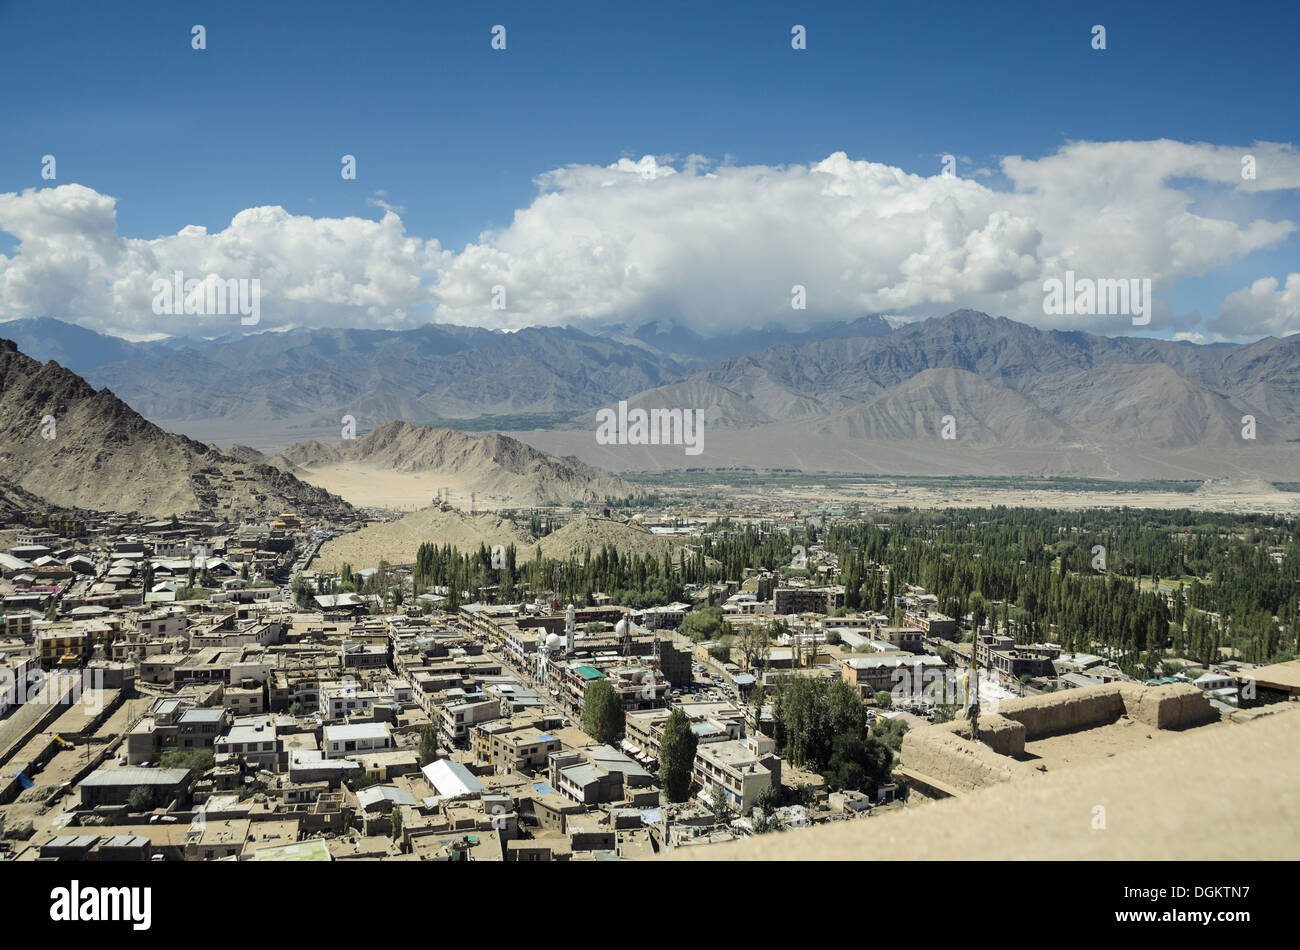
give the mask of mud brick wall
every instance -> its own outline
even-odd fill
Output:
[[[970,791],[992,784],[1011,780],[1033,772],[1033,769],[1005,755],[1001,755],[985,744],[972,742],[942,727],[932,727],[909,731],[905,736],[901,752],[900,764],[911,770],[934,778],[956,789]]]
[[[1127,715],[1135,721],[1154,726],[1158,729],[1180,729],[1204,724],[1218,719],[1218,713],[1210,703],[1208,697],[1198,688],[1188,683],[1168,684],[1156,687],[1148,687],[1131,683],[1120,684]]]
[[[901,766],[964,792],[988,785],[1039,773],[1033,767],[1016,759],[1023,754],[1026,742],[1049,736],[1108,725],[1124,716],[1158,729],[1180,729],[1213,721],[1218,716],[1205,695],[1190,683],[1149,687],[1131,683],[1115,683],[1077,689],[1000,703],[997,713],[984,714],[979,720],[980,742],[973,741],[969,721],[961,720],[910,730],[904,738],[900,761]]]
[[[1017,757],[1023,754],[1026,737],[1026,729],[1022,723],[997,714],[983,714],[979,719],[980,740],[1000,755]],[[969,741],[972,737],[969,721],[963,719],[940,725],[935,727],[952,733]]]
[[[1126,710],[1119,684],[1102,684],[1032,697],[1006,701],[999,704],[997,712],[1001,717],[1021,723],[1025,727],[1027,741],[1033,741],[1042,737],[1115,722]]]

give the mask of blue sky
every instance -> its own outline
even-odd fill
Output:
[[[9,92],[0,105],[0,193],[42,187],[40,156],[56,155],[59,184],[73,182],[114,198],[117,230],[125,238],[156,238],[195,224],[217,233],[242,209],[274,204],[310,218],[381,217],[375,193],[398,208],[405,232],[459,253],[486,229],[501,229],[535,200],[537,175],[569,164],[606,166],[622,157],[703,155],[725,165],[810,165],[836,153],[934,176],[942,153],[963,157],[958,174],[996,168],[1006,154],[1043,159],[1072,141],[1171,140],[1232,146],[1296,142],[1300,5],[1235,3],[941,4],[658,3],[651,8],[595,3],[426,3],[0,3],[0,78]],[[1221,297],[1267,275],[1283,280],[1298,258],[1292,237],[1177,282],[1165,296],[1175,311],[1211,311]],[[1233,207],[1273,219],[1300,220],[1296,190],[1256,192]],[[358,180],[340,179],[340,155],[357,156]],[[1090,49],[1091,25],[1106,25],[1107,50]],[[507,50],[489,48],[492,25],[507,26]],[[791,50],[790,28],[807,27],[808,50]],[[190,49],[190,27],[206,26],[207,50]],[[1005,189],[997,173],[982,183]]]

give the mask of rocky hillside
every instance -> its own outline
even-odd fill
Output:
[[[257,516],[293,510],[310,517],[333,511],[346,518],[354,515],[348,503],[277,468],[239,460],[193,440],[161,430],[106,389],[96,391],[80,377],[54,362],[40,363],[21,353],[13,341],[0,339],[0,428],[7,436],[0,448],[0,477],[54,505],[144,514],[156,517],[192,512],[224,517]]]
[[[5,478],[0,478],[0,526],[24,526],[40,522],[45,516],[58,510],[58,506],[51,505],[43,499],[29,492]]]
[[[499,435],[472,436],[456,430],[415,426],[395,420],[354,439],[328,444],[314,441],[295,444],[270,461],[307,478],[313,469],[349,463],[367,466],[379,471],[428,474],[432,485],[443,479],[485,496],[508,497],[514,506],[566,505],[576,501],[599,504],[609,497],[624,497],[634,492],[633,486],[573,458],[555,458],[511,437]]]

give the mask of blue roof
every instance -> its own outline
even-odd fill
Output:
[[[532,784],[533,789],[541,794],[555,794],[554,790],[547,782],[541,781]]]

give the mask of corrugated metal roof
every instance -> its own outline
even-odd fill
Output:
[[[389,785],[381,785],[363,789],[356,793],[359,802],[363,808],[383,800],[389,801],[396,805],[405,805],[414,806],[418,803],[410,793]]]
[[[422,772],[439,796],[452,798],[480,794],[484,788],[481,782],[461,763],[446,759],[440,759],[422,768]]]
[[[176,769],[129,767],[101,769],[84,778],[79,785],[94,787],[114,787],[126,785],[166,785],[177,784],[183,781],[190,771],[186,769]]]

